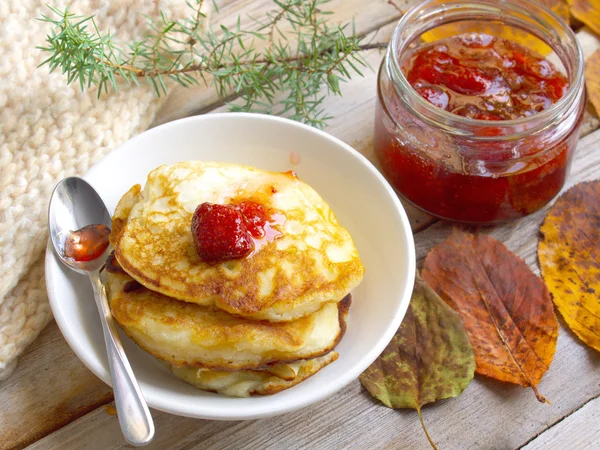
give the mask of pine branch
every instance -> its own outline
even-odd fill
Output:
[[[128,83],[138,84],[138,79],[145,79],[160,96],[167,92],[166,77],[185,87],[204,81],[210,76],[218,95],[224,98],[234,93],[242,100],[229,106],[233,111],[257,111],[271,113],[276,105],[280,105],[281,113],[314,126],[323,127],[328,117],[321,107],[324,100],[323,87],[330,93],[341,95],[340,84],[357,74],[362,76],[360,68],[369,66],[360,53],[367,50],[386,48],[385,43],[363,43],[364,36],[357,36],[355,32],[347,33],[347,26],[330,26],[327,20],[329,13],[320,9],[329,0],[273,0],[275,8],[261,20],[253,19],[256,29],[242,29],[240,17],[233,30],[221,25],[218,31],[204,27],[203,0],[191,0],[190,6],[190,18],[179,22],[168,19],[162,12],[159,20],[148,19],[151,31],[145,39],[122,46],[117,45],[112,34],[99,32],[93,17],[76,16],[67,9],[61,10],[49,6],[52,14],[38,19],[50,24],[52,28],[44,46],[38,48],[51,54],[42,64],[49,66],[51,72],[60,68],[69,83],[78,81],[82,90],[96,85],[99,96],[110,87],[116,91],[119,77]],[[259,41],[265,41],[264,45],[258,45]]]

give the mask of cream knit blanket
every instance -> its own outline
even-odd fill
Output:
[[[47,208],[50,195],[56,183],[65,176],[85,174],[92,165],[112,149],[149,126],[162,102],[150,87],[125,88],[96,100],[95,89],[82,93],[77,85],[66,86],[66,78],[58,72],[49,75],[47,67],[35,69],[48,56],[35,48],[43,43],[50,26],[34,19],[50,12],[45,4],[64,6],[65,0],[1,0],[0,5],[0,42],[2,57],[0,61],[0,380],[7,377],[15,366],[17,357],[35,338],[51,318],[44,280],[43,255],[47,240]],[[190,11],[184,0],[74,0],[69,2],[71,11],[85,15],[95,14],[99,29],[111,29],[123,41],[142,36],[147,31],[145,15],[156,16],[161,9],[171,18],[189,17]]]

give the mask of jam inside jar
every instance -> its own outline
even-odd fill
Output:
[[[577,40],[569,27],[545,8],[525,0],[510,0],[500,3],[488,0],[471,2],[430,0],[415,7],[404,16],[397,27],[379,72],[374,144],[377,157],[384,174],[400,195],[426,212],[440,218],[462,222],[488,224],[503,222],[527,215],[541,208],[559,192],[565,181],[578,138],[585,101],[582,54]],[[443,25],[448,22],[445,37],[423,40],[423,34]],[[525,44],[539,41],[548,50],[544,56]],[[514,27],[518,42],[505,37],[509,28]]]

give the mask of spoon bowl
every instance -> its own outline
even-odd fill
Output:
[[[80,273],[85,274],[91,271],[98,271],[102,266],[109,251],[108,247],[102,256],[90,261],[77,261],[65,256],[65,240],[71,232],[82,228],[87,225],[94,224],[102,224],[111,227],[111,216],[102,199],[90,184],[78,177],[70,177],[62,180],[55,188],[51,198],[48,216],[50,237],[57,255],[63,264]]]

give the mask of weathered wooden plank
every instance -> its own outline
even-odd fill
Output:
[[[596,449],[600,448],[600,412],[600,398],[597,398],[587,403],[581,408],[524,446],[521,450],[558,450],[571,449],[573,450]]]
[[[597,373],[600,368],[600,354],[584,346],[572,334],[561,327],[555,358],[548,372],[537,388],[553,403],[548,405],[537,402],[531,390],[478,376],[459,398],[437,403],[424,408],[425,421],[435,441],[444,449],[513,448],[521,446],[589,401],[600,395]],[[413,411],[393,411],[374,402],[356,381],[331,398],[298,412],[274,418],[237,423],[224,423],[192,420],[154,411],[157,422],[157,437],[151,448],[207,448],[216,449],[239,448],[249,449],[258,448],[428,448],[416,415]],[[117,420],[101,408],[37,442],[31,449],[54,448],[84,448],[97,441],[107,448],[119,448],[123,446],[117,431]],[[542,211],[514,223],[487,229],[488,233],[500,239],[535,268],[535,251],[538,227],[546,212]],[[580,141],[569,184],[596,177],[600,168],[600,130]],[[451,226],[439,222],[416,235],[418,251],[421,259],[428,248],[447,236]]]
[[[276,418],[242,422],[212,422],[178,417],[155,411],[153,415],[156,421],[156,437],[149,449],[181,448],[228,449],[284,448],[289,449],[318,448],[350,448],[357,449],[396,448],[425,449],[429,448],[419,424],[418,416],[412,411],[394,411],[375,403],[356,380],[335,396],[312,407]],[[552,405],[539,404],[530,390],[478,377],[460,397],[426,407],[423,412],[428,429],[439,447],[444,449],[515,448],[574,410],[582,403],[598,394],[598,386],[591,379],[594,371],[600,369],[600,359],[575,341],[562,329],[557,354],[551,368],[539,387],[541,392],[552,401]],[[31,450],[58,448],[65,449],[83,449],[92,445],[102,448],[124,448],[116,418],[108,415],[102,407],[30,446]]]
[[[87,369],[79,360],[66,343],[56,324],[51,322],[21,358],[15,372],[7,379],[0,383],[0,449],[21,448],[84,415],[101,405],[111,401],[113,397],[112,390]]]
[[[577,37],[580,43],[584,55],[584,59],[586,59],[593,54],[596,50],[600,49],[600,38],[595,34],[587,27],[584,27],[577,32]]]

